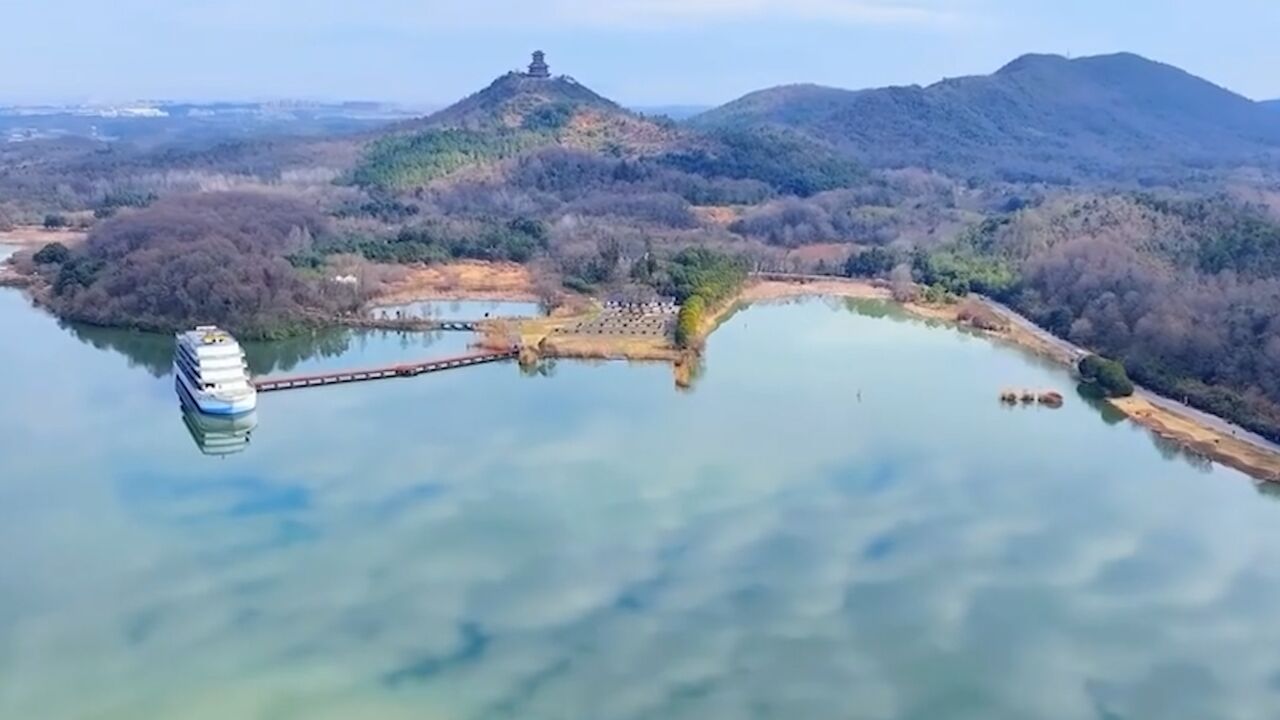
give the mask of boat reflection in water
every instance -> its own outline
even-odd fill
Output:
[[[250,442],[252,433],[258,422],[256,410],[234,416],[219,416],[204,414],[184,399],[181,405],[183,421],[200,451],[207,456],[226,456],[244,451]]]

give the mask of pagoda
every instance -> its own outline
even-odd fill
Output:
[[[527,76],[534,78],[550,78],[550,73],[549,67],[545,61],[545,54],[539,50],[532,53],[532,61],[529,66]]]

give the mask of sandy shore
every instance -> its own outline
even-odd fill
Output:
[[[1280,455],[1233,435],[1223,433],[1185,416],[1154,404],[1144,397],[1136,395],[1126,398],[1112,399],[1110,403],[1135,421],[1163,437],[1176,441],[1199,454],[1236,469],[1262,481],[1280,482]]]
[[[0,287],[26,287],[30,282],[29,278],[16,272],[11,266],[6,263],[0,262]]]

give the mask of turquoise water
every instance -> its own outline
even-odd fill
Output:
[[[0,718],[699,718],[1187,718],[1274,718],[1280,707],[1280,506],[1243,476],[1179,453],[1078,398],[1063,371],[978,338],[904,319],[882,307],[817,301],[755,307],[735,315],[711,340],[704,369],[692,392],[677,392],[668,367],[560,362],[532,376],[504,363],[403,380],[265,395],[246,450],[206,457],[191,439],[156,347],[140,352],[138,338],[73,332],[6,291],[0,293],[0,371],[5,408],[0,424]],[[1069,396],[1063,409],[1003,408],[995,398],[1004,386],[1056,388]],[[401,352],[403,338],[375,333],[322,360],[359,362]],[[255,362],[306,369],[308,350],[300,342]]]
[[[269,342],[245,341],[243,345],[252,373],[259,377],[298,375],[334,370],[374,367],[417,360],[461,355],[472,352],[473,334],[450,332],[408,333],[379,330],[356,330],[342,329],[322,332],[283,341]],[[173,339],[165,335],[87,326],[68,326],[67,333],[101,350],[110,350],[122,356],[130,366],[143,368],[156,377],[168,377],[171,372]]]
[[[373,311],[374,317],[387,318],[403,317],[408,318],[431,318],[455,321],[476,321],[489,318],[504,318],[533,317],[543,314],[538,304],[533,302],[464,300],[434,300],[376,307]]]

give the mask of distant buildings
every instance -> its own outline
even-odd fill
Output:
[[[539,50],[532,53],[532,61],[528,69],[527,76],[533,78],[550,78],[550,71],[549,67],[545,61],[545,54]]]

